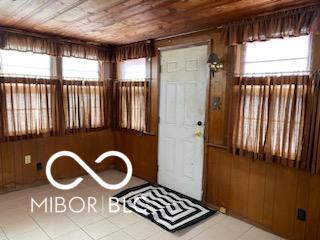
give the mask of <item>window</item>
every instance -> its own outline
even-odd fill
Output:
[[[51,63],[51,56],[43,54],[38,54],[27,52],[21,52],[10,50],[0,50],[0,57],[1,65],[0,63],[1,69],[0,67],[1,74],[6,76],[9,75],[20,76],[18,75],[29,76],[35,76],[50,77],[51,73],[50,67]]]
[[[304,125],[307,93],[311,87],[310,68],[310,40],[309,36],[304,36],[281,39],[275,39],[263,42],[245,43],[245,51],[242,68],[245,73],[235,78],[233,93],[235,98],[232,107],[234,111],[233,116],[236,120],[233,123],[233,146],[243,152],[245,151],[266,156],[278,157],[292,161],[300,160]]]
[[[99,61],[68,57],[63,57],[61,62],[56,61],[56,57],[44,54],[37,54],[29,52],[24,52],[8,50],[0,50],[0,73],[3,77],[0,82],[0,94],[3,98],[0,105],[0,110],[3,114],[1,130],[3,133],[0,138],[13,139],[19,137],[23,138],[33,136],[54,135],[62,130],[60,123],[61,114],[64,113],[66,131],[77,131],[83,129],[94,129],[104,127],[108,123],[105,119],[108,99],[107,92],[112,90],[107,86],[106,81],[99,81]],[[55,66],[55,61],[62,71],[63,79],[68,81],[63,81],[63,96],[60,95],[60,80],[52,76]]]
[[[116,98],[116,107],[119,114],[119,119],[117,119],[117,124],[119,128],[129,129],[139,131],[145,131],[147,128],[147,118],[146,114],[147,112],[148,98],[150,89],[150,85],[148,81],[146,81],[147,75],[147,58],[140,58],[138,59],[132,59],[123,61],[118,63],[118,77],[119,81],[115,85],[117,91]]]
[[[86,81],[82,82],[73,81],[75,82],[66,81],[63,86],[64,102],[64,108],[66,127],[69,130],[98,128],[104,126],[104,120],[103,107],[104,98],[103,94],[105,85],[99,83],[99,62],[96,60],[92,60],[69,57],[63,57],[63,63],[62,67],[63,71],[63,78],[67,80],[73,80],[82,79]],[[89,82],[94,85],[88,85]]]
[[[282,75],[290,75],[290,73],[299,71],[304,72],[309,71],[309,54],[310,40],[309,36],[302,36],[300,37],[296,37],[281,39],[274,39],[267,41],[263,42],[259,42],[247,43],[245,46],[245,54],[243,70],[246,75],[250,76],[250,74],[261,75],[273,75],[276,73],[282,73]]]
[[[6,107],[5,122],[6,128],[5,137],[39,134],[47,133],[52,130],[53,126],[52,121],[51,102],[52,98],[51,93],[56,90],[53,83],[47,83],[52,80],[38,81],[35,78],[50,78],[51,74],[51,56],[43,54],[37,54],[29,52],[22,52],[10,50],[0,50],[0,71],[2,76],[6,76],[9,78],[1,83],[3,92],[6,97],[4,102]],[[23,77],[30,78],[25,82],[21,82],[13,77]]]
[[[89,80],[98,80],[99,78],[99,63],[97,60],[93,60],[83,59],[71,57],[63,57],[63,67],[62,65],[63,73],[63,78],[66,79],[71,79],[79,78]]]
[[[138,59],[133,59],[124,61],[119,63],[119,68],[118,75],[119,79],[124,80],[143,80],[147,77],[146,66],[146,58],[142,58]]]

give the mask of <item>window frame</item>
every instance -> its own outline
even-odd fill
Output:
[[[69,80],[82,80],[96,82],[96,81],[100,81],[102,80],[101,71],[101,61],[97,60],[91,60],[92,61],[96,61],[98,66],[97,69],[97,78],[79,77],[65,77],[64,74],[64,68],[63,66],[64,58],[72,58],[77,59],[76,57],[61,57],[61,59],[57,65],[57,66],[59,69],[61,79],[68,81]],[[88,60],[90,61],[90,59],[78,58],[79,59]],[[104,79],[104,76],[103,77]]]
[[[277,76],[284,75],[289,76],[292,74],[299,74],[301,75],[308,74],[312,71],[313,67],[313,57],[314,53],[313,44],[314,40],[313,39],[314,35],[307,35],[308,41],[307,65],[305,71],[290,71],[268,72],[260,72],[258,71],[254,73],[246,73],[245,70],[246,61],[247,49],[248,44],[255,43],[257,44],[262,43],[262,44],[266,42],[267,41],[257,42],[251,42],[236,46],[236,58],[235,65],[234,69],[235,75],[239,75],[249,77],[253,76],[254,77],[273,76]],[[263,61],[259,61],[262,62],[270,62],[291,60],[293,58],[283,58],[281,59],[277,60]],[[278,41],[295,38],[300,38],[298,37],[289,37],[291,38],[275,39],[271,39],[270,41],[274,40],[278,40]],[[248,63],[252,63],[255,61],[252,61]],[[304,37],[306,36],[301,36]]]
[[[74,80],[84,88],[89,87],[84,83],[89,81],[89,84],[93,84],[99,86],[101,82],[108,79],[107,74],[110,74],[107,68],[107,62],[99,60],[94,60],[97,61],[97,78],[79,78],[75,77],[71,79],[63,77],[63,56],[55,56],[47,54],[42,54],[49,57],[49,75],[12,75],[7,74],[3,75],[0,70],[0,77],[2,76],[8,78],[22,78],[31,79],[36,77],[38,79],[46,79],[49,81],[59,81],[62,85],[64,85],[63,81]],[[26,131],[31,131],[35,133],[31,135],[37,135],[36,132],[40,129],[28,129],[27,127],[24,129],[20,129],[21,135],[15,135],[14,136],[15,132],[9,133],[10,136],[4,136],[11,139],[13,137],[19,137],[23,138],[30,134],[26,135]],[[96,122],[90,122],[90,131],[96,131],[94,130],[104,129],[106,119]],[[66,124],[66,128],[64,130],[65,133],[69,133],[78,132],[83,126],[74,126],[74,128],[69,128]],[[91,113],[91,115],[100,114],[102,113],[99,110],[102,106],[95,108]],[[53,129],[52,124],[45,130],[45,134],[49,134],[53,133]],[[33,111],[39,111],[39,113],[35,113],[35,115],[40,115],[41,109],[33,109]],[[11,115],[12,109],[7,109],[7,113]],[[17,111],[30,111],[27,109],[20,109]],[[63,121],[67,122],[67,117],[65,114]],[[65,111],[64,106],[60,111]],[[62,101],[64,101],[64,97],[62,94]],[[20,52],[23,54],[24,52]]]
[[[316,69],[314,58],[317,61],[318,58],[315,53],[316,42],[319,38],[311,34],[308,36],[307,71],[298,72],[288,72],[280,71],[282,72],[258,73],[260,72],[254,73],[245,73],[245,59],[247,43],[242,45],[236,45],[234,49],[234,54],[235,58],[233,72],[234,77],[246,77],[248,78],[253,77],[257,79],[267,77],[279,77],[283,76],[288,77],[296,75],[304,76],[309,75]],[[260,154],[260,152],[254,151],[254,146],[248,146],[243,150],[251,153]],[[238,150],[240,149],[238,144],[240,140],[236,138],[235,143]],[[227,91],[229,94],[233,94],[234,88]],[[282,156],[274,155],[273,157],[284,157]],[[261,82],[261,84],[257,82],[258,85],[262,85],[265,83]],[[298,126],[300,122],[293,123]],[[239,87],[241,85],[234,84]],[[243,116],[243,120],[247,117]],[[285,153],[289,155],[289,153]],[[298,145],[295,146],[298,147]],[[279,39],[282,40],[284,39]],[[291,160],[293,159],[288,159]]]
[[[116,70],[116,79],[120,81],[127,81],[138,82],[142,80],[147,81],[149,78],[150,80],[151,66],[151,58],[147,58],[145,57],[143,58],[138,58],[140,59],[144,59],[145,63],[145,76],[141,78],[123,78],[122,75],[121,70],[121,66],[119,66],[125,62],[127,62],[136,60],[138,59],[128,59],[117,63]]]
[[[29,52],[25,52],[16,50],[4,49],[0,49],[0,51],[1,51],[10,52],[16,52],[19,54],[32,54],[41,56],[42,55],[49,57],[49,74],[47,75],[41,75],[27,74],[23,74],[5,73],[3,71],[1,57],[1,52],[0,53],[0,76],[9,77],[16,77],[29,78],[38,77],[36,78],[50,79],[56,77],[53,70],[54,63],[56,60],[56,56],[54,56],[46,54],[37,53]]]

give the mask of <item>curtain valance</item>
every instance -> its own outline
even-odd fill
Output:
[[[45,38],[26,35],[24,34],[8,32],[4,31],[0,31],[0,49],[12,50],[37,53],[46,54],[54,56],[62,56],[82,58],[91,59],[97,60],[110,61],[111,57],[111,52],[109,48],[101,46],[86,44],[68,43],[70,42],[59,41],[53,38]]]
[[[73,57],[90,59],[97,60],[110,61],[111,59],[111,51],[110,49],[92,45],[85,45],[75,44],[65,43],[60,46],[60,55],[67,57]]]
[[[222,36],[223,41],[228,45],[232,45],[241,44],[245,42],[262,41],[274,38],[280,38],[294,36],[306,35],[311,33],[316,34],[320,34],[320,5],[313,6],[289,10],[284,11],[273,14],[258,17],[248,18],[241,21],[228,24],[224,26]]]
[[[116,47],[115,47],[113,55],[113,61],[118,62],[130,59],[136,59],[140,58],[151,57],[154,55],[154,51],[153,44],[151,41],[147,41],[143,42],[140,42],[122,46]]]

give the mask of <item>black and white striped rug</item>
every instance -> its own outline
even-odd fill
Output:
[[[118,198],[120,204],[124,205],[129,209],[146,218],[147,218],[167,231],[174,232],[190,226],[203,220],[216,213],[216,212],[206,207],[198,201],[164,187],[160,186],[156,186],[149,184],[145,184],[140,186],[128,189],[114,196],[114,198]]]

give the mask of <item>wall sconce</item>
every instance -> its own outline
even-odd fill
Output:
[[[214,73],[219,71],[222,70],[223,66],[223,65],[220,58],[215,53],[211,53],[209,57],[207,62],[210,68],[210,70],[214,78]]]

